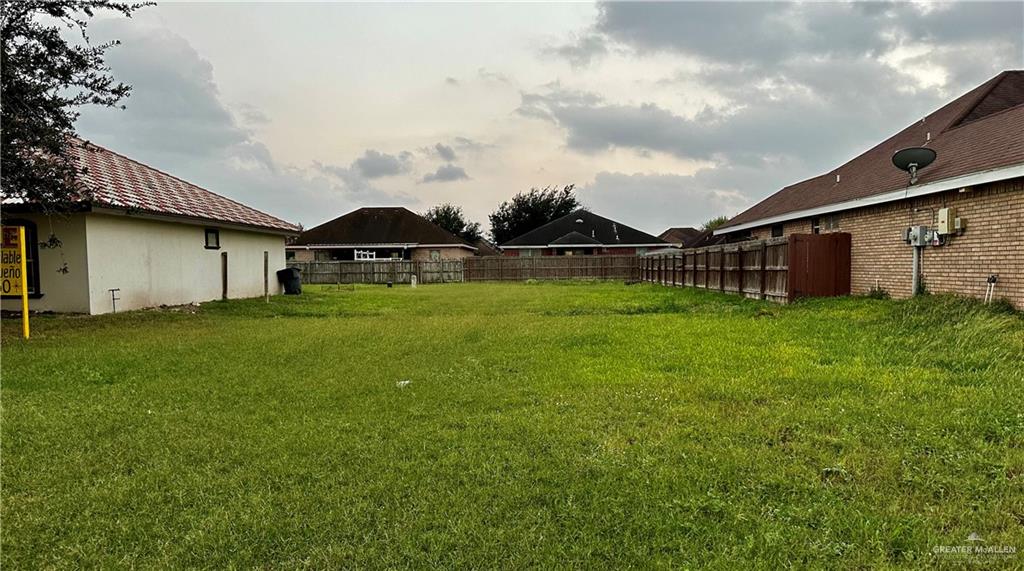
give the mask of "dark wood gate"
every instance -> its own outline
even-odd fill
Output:
[[[830,233],[826,234],[794,234],[789,236],[788,262],[789,266],[788,287],[788,296],[790,300],[802,297],[825,297],[849,295],[851,290],[851,235],[847,233]]]

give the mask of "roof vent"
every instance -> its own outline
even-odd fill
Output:
[[[838,184],[840,181],[840,175],[841,174],[837,173],[835,182]]]
[[[583,219],[579,218],[578,218],[574,221],[578,224],[582,224],[584,222]]]

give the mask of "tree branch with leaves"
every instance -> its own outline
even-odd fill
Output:
[[[542,189],[533,188],[529,191],[516,194],[511,200],[503,202],[489,217],[491,225],[491,235],[494,242],[499,245],[556,219],[569,214],[582,207],[574,193],[574,185],[570,184],[560,188],[549,186]]]
[[[88,105],[114,107],[130,93],[131,87],[115,80],[104,60],[107,50],[119,44],[116,40],[93,45],[87,33],[89,22],[99,11],[115,11],[129,18],[136,10],[153,3],[131,3],[108,0],[2,0],[0,19],[0,39],[3,61],[0,67],[0,187],[4,199],[32,203],[46,211],[59,210],[82,198],[86,191],[79,182],[80,168],[75,160],[72,145],[79,144],[74,127],[81,106]],[[64,35],[64,30],[71,30],[81,37],[81,41],[71,42]]]
[[[482,237],[480,224],[476,222],[470,222],[465,216],[461,207],[448,203],[444,203],[432,207],[422,214],[425,219],[441,227],[469,243],[474,243]]]

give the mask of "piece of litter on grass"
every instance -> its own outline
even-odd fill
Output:
[[[411,383],[411,380],[403,380],[396,382],[396,387],[401,388],[403,388],[407,386]]]

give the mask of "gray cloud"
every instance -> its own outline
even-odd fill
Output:
[[[586,33],[574,37],[568,42],[542,49],[542,53],[562,58],[568,61],[573,68],[580,68],[588,66],[595,60],[608,53],[607,41],[603,35],[595,33]]]
[[[492,71],[480,66],[477,71],[478,76],[483,80],[509,84],[512,82],[511,78],[504,73]]]
[[[403,152],[396,156],[371,149],[367,149],[363,156],[354,161],[351,168],[367,179],[373,179],[401,174],[408,171],[410,166],[411,152]]]
[[[786,185],[831,169],[1006,68],[1020,66],[1024,28],[1024,3],[909,4],[821,3],[778,4],[756,3],[610,3],[600,4],[597,22],[585,32],[600,34],[608,51],[613,44],[640,58],[651,52],[680,55],[698,63],[697,71],[680,71],[660,83],[687,91],[694,86],[714,93],[722,104],[685,115],[653,102],[612,102],[595,93],[566,89],[556,82],[538,91],[522,93],[517,114],[553,123],[564,131],[566,147],[579,153],[596,154],[617,148],[631,150],[644,157],[657,152],[680,158],[710,161],[714,166],[689,177],[606,174],[594,183],[609,196],[617,196],[608,189],[611,180],[635,190],[640,180],[658,190],[676,184],[696,192],[739,192],[749,198],[760,198]],[[897,46],[932,41],[930,48],[893,66],[889,60]],[[917,80],[922,69],[944,71],[944,84],[923,86]],[[655,218],[660,210],[638,203],[633,209],[646,210]],[[571,49],[561,54],[574,64]]]
[[[454,165],[449,164],[438,167],[435,172],[426,174],[421,181],[425,183],[436,182],[449,182],[461,180],[468,180],[469,178],[464,169]]]
[[[80,134],[98,144],[279,217],[309,225],[368,202],[380,204],[416,203],[415,198],[383,192],[347,170],[344,177],[314,166],[310,168],[281,164],[245,125],[265,124],[267,118],[257,109],[242,103],[230,106],[223,101],[215,83],[212,66],[184,38],[165,29],[142,27],[132,20],[98,20],[89,27],[95,42],[118,38],[123,44],[109,52],[107,60],[117,78],[133,86],[132,96],[125,101],[126,109],[85,108],[75,127]]]
[[[669,174],[628,174],[617,172],[599,172],[594,181],[579,188],[578,195],[585,204],[596,213],[603,214],[656,235],[669,227],[678,226],[697,226],[718,215],[735,215],[750,204],[749,199],[734,191],[719,187],[706,170],[692,176]]]
[[[719,2],[629,3],[610,2],[600,4],[596,28],[609,37],[640,50],[662,50],[695,55],[707,61],[733,65],[749,63],[768,65],[809,54],[819,57],[853,57],[878,56],[907,41],[934,41],[944,43],[999,40],[1009,42],[1020,54],[1022,42],[1021,30],[1024,7],[1020,2],[971,2],[922,5],[908,2],[881,4],[853,2],[843,3],[773,3],[753,2],[740,5]]]
[[[438,155],[445,161],[452,162],[456,160],[456,154],[453,148],[450,146],[445,145],[441,143],[437,143],[434,147],[434,149]]]

